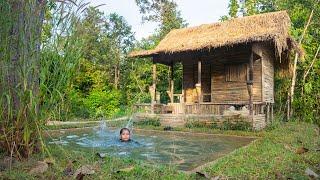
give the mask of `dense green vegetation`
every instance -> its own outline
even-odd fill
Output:
[[[148,88],[151,83],[151,63],[149,59],[140,60],[127,58],[127,54],[133,49],[146,49],[153,48],[170,29],[183,27],[185,24],[176,8],[176,4],[170,1],[163,1],[150,4],[146,1],[136,2],[146,17],[150,15],[147,21],[154,21],[161,22],[154,35],[137,43],[130,26],[122,16],[114,13],[106,14],[80,1],[16,1],[0,0],[1,18],[0,43],[1,54],[0,89],[1,118],[0,125],[0,140],[1,148],[8,153],[12,152],[21,158],[29,156],[33,152],[41,149],[41,131],[48,120],[68,120],[74,118],[107,118],[124,115],[130,113],[132,104],[138,102],[150,102]],[[160,92],[166,94],[168,68],[161,65],[158,69]],[[181,75],[177,74],[175,81],[181,85]],[[181,73],[181,65],[176,65],[176,73]],[[169,98],[163,95],[165,101]]]

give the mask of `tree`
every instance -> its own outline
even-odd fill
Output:
[[[248,16],[253,15],[258,13],[257,0],[244,0],[245,15],[243,16]]]
[[[108,16],[108,21],[105,25],[106,30],[106,35],[110,41],[110,52],[108,53],[112,54],[113,58],[110,60],[113,60],[114,72],[114,86],[117,90],[119,85],[120,80],[121,68],[126,62],[125,61],[125,56],[133,46],[134,39],[134,35],[131,30],[131,26],[129,26],[122,16],[117,15],[116,13],[113,13]]]
[[[38,0],[26,1],[9,1],[5,0],[0,2],[0,21],[1,25],[0,34],[1,41],[0,46],[1,51],[0,58],[0,96],[0,104],[1,108],[0,113],[0,147],[6,151],[13,153],[20,158],[29,156],[35,150],[33,145],[38,143],[38,139],[33,137],[39,137],[37,129],[39,121],[39,77],[40,55],[41,31],[44,17],[45,1]]]
[[[228,7],[229,9],[229,16],[232,18],[236,18],[237,16],[238,11],[240,6],[239,7],[238,0],[230,0]]]
[[[174,1],[166,0],[156,0],[152,1],[148,0],[136,0],[136,4],[137,4],[140,10],[140,11],[143,15],[143,21],[156,22],[160,22],[159,27],[159,39],[161,39],[168,33],[173,29],[178,29],[184,27],[188,26],[187,25],[181,16],[181,12],[177,10],[177,5]]]

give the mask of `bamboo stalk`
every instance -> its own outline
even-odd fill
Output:
[[[309,66],[306,72],[304,73],[303,78],[303,82],[304,84],[305,80],[308,75],[316,60],[320,50],[320,44],[317,49],[311,64]]]
[[[293,73],[291,83],[290,92],[289,90],[287,101],[288,101],[287,108],[287,120],[289,120],[291,118],[292,114],[292,105],[294,94],[295,85],[296,81],[296,75],[297,63],[299,55],[296,51],[294,60]],[[314,13],[314,10],[315,6],[314,7],[311,12],[309,16],[308,20],[305,26],[302,34],[299,40],[298,45],[301,45],[303,39],[310,24]],[[315,5],[319,4],[317,3],[320,1],[318,0]]]

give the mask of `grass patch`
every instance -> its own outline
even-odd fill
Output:
[[[261,137],[264,135],[264,131],[254,131],[246,130],[248,131],[240,130],[224,130],[216,128],[210,128],[206,126],[190,126],[188,127],[172,127],[171,130],[174,131],[179,131],[199,133],[221,134],[225,135],[244,136],[252,136]],[[147,125],[142,123],[140,124],[134,124],[134,127],[137,128],[141,129],[158,130],[164,130],[165,127],[163,126],[159,126]]]
[[[233,153],[216,161],[217,162],[204,170],[212,176],[217,175],[233,178],[246,178],[253,179],[257,178],[262,179],[274,179],[280,176],[285,178],[304,179],[308,179],[304,172],[307,167],[308,167],[319,173],[320,156],[320,152],[315,150],[320,147],[319,129],[314,125],[303,123],[285,123],[284,125],[278,126],[264,132],[263,138],[257,140],[246,147],[237,150]],[[309,152],[302,154],[297,154],[296,151],[300,146],[309,149]]]
[[[185,126],[186,127],[191,129],[194,128],[207,128],[211,129],[230,130],[237,130],[248,131],[252,131],[251,123],[248,122],[241,119],[239,120],[227,119],[221,123],[216,123],[218,122],[213,120],[210,122],[193,119],[189,120],[188,120]]]
[[[151,118],[149,119],[137,121],[134,122],[134,125],[137,126],[143,127],[144,126],[157,127],[161,126],[160,120],[157,118]]]
[[[44,174],[32,175],[28,173],[31,168],[35,166],[36,162],[49,157],[47,154],[41,154],[32,156],[28,161],[23,161],[15,163],[11,170],[0,172],[1,177],[0,179],[54,179],[73,179],[73,176],[67,176],[63,173],[66,167],[72,167],[73,172],[74,171],[84,165],[90,165],[96,172],[92,175],[86,176],[86,179],[156,179],[169,179],[173,178],[178,179],[194,179],[194,175],[189,175],[177,171],[174,167],[166,166],[161,166],[155,167],[133,159],[127,158],[106,157],[102,159],[97,156],[95,151],[91,150],[83,151],[79,151],[55,145],[47,145],[50,152],[50,157],[54,158],[54,164],[49,166],[48,170]],[[133,167],[133,169],[129,171],[122,171],[120,170],[129,167]]]

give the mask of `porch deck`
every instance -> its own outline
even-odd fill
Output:
[[[248,103],[242,102],[244,103],[212,103],[204,102],[202,103],[194,103],[190,104],[184,103],[154,104],[150,104],[146,103],[142,104],[137,104],[133,107],[135,107],[136,117],[139,119],[157,118],[160,119],[161,124],[165,126],[184,126],[188,119],[195,119],[209,123],[213,120],[217,123],[221,123],[227,119],[239,119],[244,120],[252,124],[253,128],[257,130],[262,129],[266,126],[267,123],[273,120],[273,104],[269,103],[253,103],[253,115],[250,115],[248,108]]]
[[[248,106],[249,104],[244,102],[230,103],[221,103],[205,102],[200,103],[177,103],[159,104],[161,103],[155,104],[147,103],[135,104],[134,107],[135,112],[145,113],[158,114],[197,114],[222,115],[231,114],[229,113],[247,115],[249,114]],[[269,111],[272,111],[273,103],[264,103],[261,102],[257,103],[253,103],[253,115],[265,114]]]

